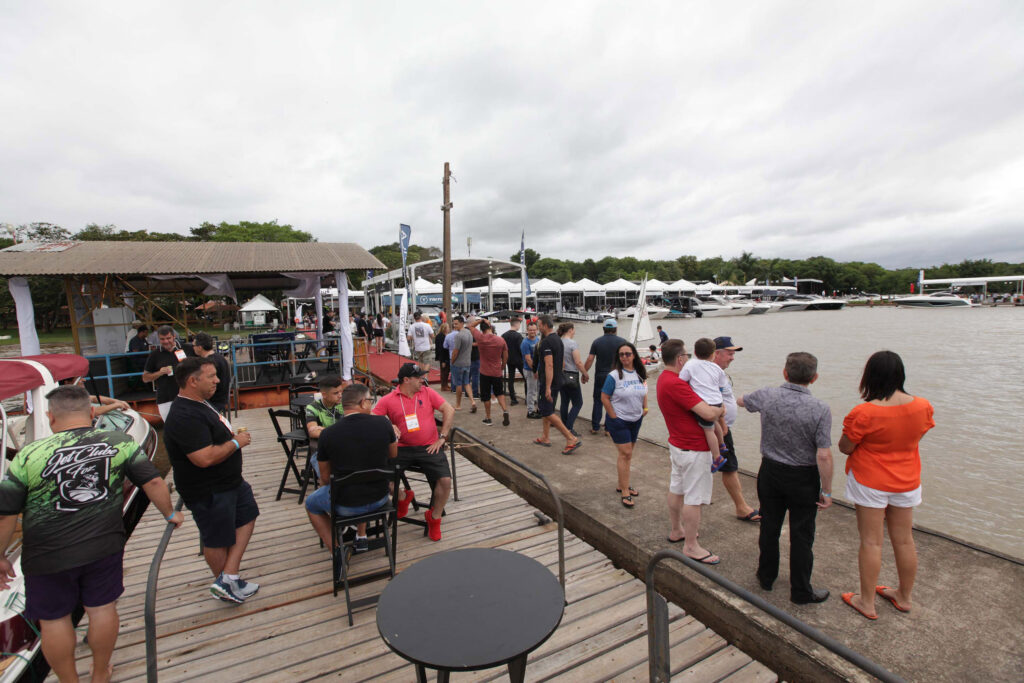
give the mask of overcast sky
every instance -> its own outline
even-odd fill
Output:
[[[398,223],[409,223],[415,244],[441,245],[441,175],[446,160],[453,168],[453,247],[463,257],[471,235],[474,255],[504,257],[518,250],[520,231],[541,255],[575,259],[608,255],[673,258],[682,254],[798,258],[816,255],[902,267],[978,258],[1024,262],[1024,2],[1017,0],[842,2],[403,2],[134,2],[4,2],[0,17],[0,222],[50,221],[75,232],[91,222],[182,233],[204,221],[277,220],[311,232],[321,241],[354,241],[366,247],[397,240]]]

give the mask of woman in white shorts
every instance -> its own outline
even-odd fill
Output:
[[[860,393],[865,402],[855,407],[845,418],[838,450],[848,455],[845,470],[847,474],[846,498],[855,505],[860,539],[859,553],[860,593],[849,592],[841,594],[843,601],[867,619],[876,620],[875,596],[879,595],[901,612],[910,612],[911,594],[917,571],[917,555],[912,533],[912,511],[921,501],[919,441],[934,425],[933,408],[927,400],[907,394],[904,389],[905,371],[901,358],[892,351],[880,351],[869,357],[860,384]],[[881,553],[884,536],[883,525],[887,525],[895,557],[899,583],[897,589],[877,584],[881,566]]]

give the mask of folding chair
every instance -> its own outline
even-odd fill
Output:
[[[346,486],[379,481],[391,481],[394,491],[398,490],[398,476],[396,471],[391,469],[370,469],[352,473],[339,477],[332,473],[331,480],[331,543],[333,595],[337,597],[339,586],[344,588],[349,625],[353,625],[352,611],[354,607],[376,603],[379,596],[369,596],[355,601],[351,600],[350,587],[386,577],[394,578],[397,549],[397,493],[392,495],[391,500],[381,508],[362,515],[347,517],[338,515],[337,506],[342,500],[339,494]],[[384,548],[388,559],[388,569],[358,575],[352,580],[349,576],[349,563],[353,554],[354,537],[346,540],[344,536],[344,528],[366,522],[369,550]]]
[[[311,454],[309,445],[310,441],[304,423],[299,430],[282,431],[279,419],[286,419],[290,422],[298,417],[294,411],[267,409],[277,435],[277,441],[281,444],[286,456],[286,463],[279,488],[277,492],[276,500],[280,500],[283,493],[294,493],[299,494],[299,504],[303,502],[311,478],[316,488],[317,476],[312,471],[310,462]],[[289,472],[294,474],[297,484],[300,488],[286,488]],[[298,458],[303,465],[301,472],[297,463]],[[305,448],[305,457],[303,460],[300,451]]]

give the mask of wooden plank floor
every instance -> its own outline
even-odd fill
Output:
[[[327,677],[350,681],[374,680],[414,681],[414,667],[390,651],[378,635],[373,606],[356,611],[352,628],[347,625],[344,597],[332,597],[330,556],[320,545],[295,494],[273,500],[285,462],[265,410],[241,412],[235,423],[249,427],[254,442],[245,452],[245,477],[252,485],[262,512],[242,565],[243,576],[261,583],[260,592],[241,606],[213,600],[207,589],[213,578],[198,554],[197,530],[190,518],[173,536],[161,567],[157,617],[159,678],[163,681],[209,680],[226,681],[304,681]],[[646,606],[643,583],[613,566],[605,556],[567,532],[565,537],[567,606],[560,628],[528,659],[527,676],[532,682],[559,678],[572,681],[647,680]],[[557,531],[555,523],[540,526],[531,506],[467,461],[458,460],[459,500],[448,503],[441,542],[428,541],[420,528],[399,523],[398,571],[430,554],[461,547],[498,547],[532,556],[557,573]],[[778,677],[673,605],[670,611],[671,659],[675,678],[697,681],[775,681]],[[165,524],[152,506],[128,543],[125,556],[125,592],[119,602],[121,630],[114,656],[114,681],[143,680],[146,674],[143,605],[148,568]],[[355,558],[352,571],[375,570],[387,564],[380,551]],[[457,681],[506,679],[505,669],[451,675]],[[353,598],[380,593],[384,580],[353,588]],[[91,662],[87,646],[79,645],[79,672],[87,676]],[[417,497],[428,498],[424,484],[418,485]]]

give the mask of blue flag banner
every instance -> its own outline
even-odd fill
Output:
[[[400,231],[399,240],[402,258],[402,268],[403,278],[406,284],[406,289],[411,299],[411,285],[409,281],[407,269],[407,253],[410,242],[411,234],[411,226],[404,224],[400,224]]]
[[[523,309],[526,310],[526,296],[532,295],[529,277],[525,270],[526,263],[525,262],[525,231],[523,231],[521,241],[520,262],[524,269],[525,293],[523,300]]]

